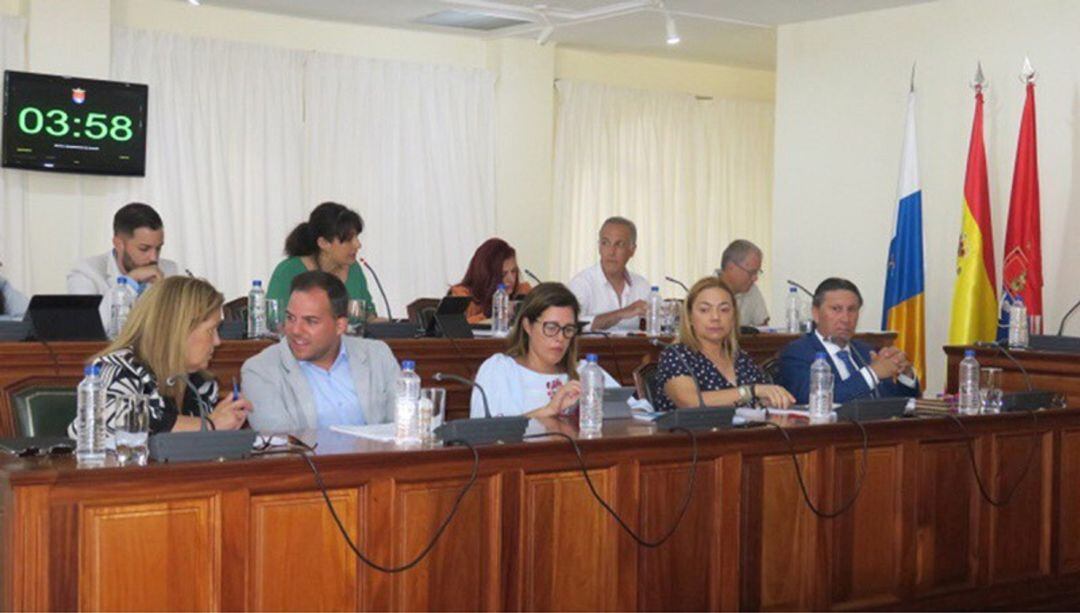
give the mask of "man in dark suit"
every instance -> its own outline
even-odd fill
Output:
[[[887,347],[875,352],[866,344],[853,339],[863,301],[858,289],[853,283],[845,279],[828,278],[815,289],[812,312],[816,325],[816,330],[789,344],[780,354],[780,377],[778,382],[795,396],[797,403],[808,403],[811,364],[819,352],[824,352],[828,357],[834,376],[834,402],[841,403],[861,397],[916,397],[920,389],[910,361],[904,353],[895,347]]]

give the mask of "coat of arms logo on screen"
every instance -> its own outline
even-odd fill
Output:
[[[72,101],[76,104],[80,105],[84,103],[86,98],[86,93],[84,89],[80,88],[72,88]]]

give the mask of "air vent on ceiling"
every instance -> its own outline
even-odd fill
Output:
[[[490,15],[482,12],[458,10],[451,9],[442,11],[416,19],[415,22],[424,24],[486,31],[490,31],[502,28],[532,23],[526,20],[516,19]]]

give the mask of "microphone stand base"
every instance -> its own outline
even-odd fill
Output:
[[[458,441],[465,441],[475,446],[500,443],[518,443],[522,441],[529,420],[524,417],[494,417],[475,419],[460,419],[447,422],[435,429],[435,435],[447,445],[451,445]]]
[[[244,458],[250,456],[256,435],[255,430],[245,429],[232,431],[167,432],[150,436],[148,445],[150,458],[159,462],[211,461]]]
[[[733,418],[735,414],[735,408],[731,407],[709,408],[710,407],[682,409],[673,410],[654,420],[656,427],[662,430],[670,430],[678,428],[683,428],[691,430],[716,429],[727,429],[733,426]]]

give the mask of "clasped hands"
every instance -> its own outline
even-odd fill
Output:
[[[893,379],[900,375],[904,375],[914,378],[914,371],[911,362],[904,352],[894,346],[883,347],[880,351],[870,353],[871,359],[870,368],[880,380]]]

